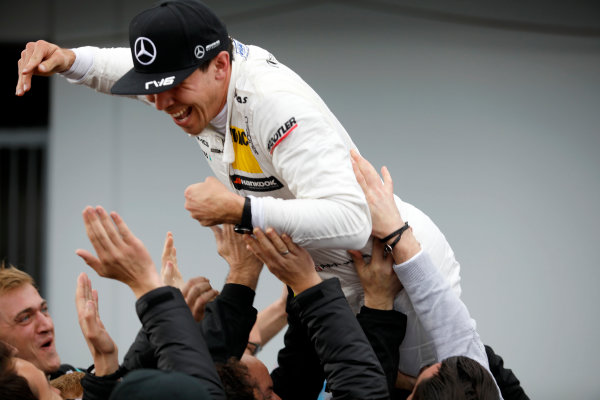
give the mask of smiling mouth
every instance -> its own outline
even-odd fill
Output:
[[[187,107],[175,113],[171,113],[170,116],[178,122],[183,122],[191,113],[192,108],[191,107]]]

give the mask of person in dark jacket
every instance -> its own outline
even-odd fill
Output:
[[[88,207],[82,212],[87,234],[96,252],[96,256],[86,250],[79,249],[75,252],[101,276],[117,280],[128,285],[136,297],[136,311],[142,323],[148,342],[156,354],[156,369],[181,372],[198,379],[213,400],[226,398],[213,361],[203,336],[198,333],[196,322],[180,290],[169,286],[164,285],[148,252],[141,241],[133,235],[119,215],[113,212],[110,217],[102,207]],[[80,320],[84,321],[81,326],[95,363],[101,364],[101,370],[94,375],[89,374],[81,380],[84,388],[84,399],[97,400],[106,399],[117,384],[117,379],[124,375],[123,368],[115,364],[116,348],[112,348],[112,340],[104,328],[97,314],[97,296],[92,289],[88,277],[83,274],[78,279],[77,303]],[[171,329],[176,325],[179,329]]]
[[[290,352],[278,355],[279,366],[272,374],[275,385],[275,392],[283,399],[317,398],[323,380],[307,379],[306,374],[319,374],[326,379],[334,399],[389,399],[389,394],[386,376],[374,351],[359,323],[346,301],[338,279],[334,278],[323,281],[316,272],[310,254],[304,249],[298,246],[285,234],[280,237],[272,228],[263,233],[258,227],[253,230],[254,237],[245,234],[246,242],[252,250],[267,266],[271,272],[287,285],[293,294],[293,298],[288,305],[288,315],[290,325],[284,339],[286,347],[312,344],[314,351],[304,355],[320,362],[322,370],[303,370],[304,364],[294,365],[296,358],[286,359]],[[300,377],[305,388],[303,394],[297,391],[297,384],[292,383]],[[295,330],[294,338],[290,333],[290,328]],[[315,385],[308,388],[307,381]],[[300,354],[297,349],[293,354]]]
[[[169,371],[180,371],[204,381],[208,370],[206,352],[210,348],[211,362],[222,362],[243,354],[256,314],[251,304],[263,261],[251,259],[231,227],[215,228],[219,253],[227,260],[230,266],[227,283],[217,298],[206,306],[205,317],[199,324],[194,321],[180,291],[163,285],[143,244],[134,236],[116,213],[111,214],[116,230],[103,208],[85,208],[84,219],[88,235],[98,254],[98,259],[84,249],[76,252],[101,275],[126,283],[138,298],[136,309],[143,327],[121,366],[111,362],[109,369],[102,365],[102,359],[113,352],[110,339],[97,315],[97,296],[92,289],[88,278],[83,273],[78,282],[78,308],[81,320],[91,322],[81,325],[96,362],[96,374],[87,374],[83,381],[85,400],[106,399],[117,385],[117,379],[127,375],[130,371],[151,368]],[[297,389],[306,386],[305,371],[294,370],[295,361],[307,356],[305,349],[310,348],[322,379],[311,388],[315,398],[325,376],[335,398],[351,397],[381,399],[389,398],[388,388],[394,374],[383,374],[381,365],[387,365],[386,372],[397,370],[398,361],[397,352],[381,352],[387,355],[382,358],[378,352],[377,357],[346,302],[337,280],[321,282],[311,262],[306,265],[313,273],[305,274],[306,268],[291,272],[289,276],[282,279],[296,295],[290,300],[288,314],[298,322],[289,324],[302,334],[302,340],[285,340],[301,350],[295,352],[295,358],[287,358],[280,353],[280,366],[272,375],[284,392],[284,399],[304,398]],[[359,317],[369,334],[371,341],[379,349],[397,349],[399,343],[396,335],[385,335],[386,330],[377,328],[381,321],[389,322],[389,317],[382,319],[384,309],[392,314],[403,331],[406,317],[391,309],[391,302],[378,310],[383,301],[367,296],[366,303]],[[214,375],[209,374],[208,385],[219,386],[214,380]],[[396,286],[389,288],[391,299],[400,288]],[[350,332],[341,339],[335,332]],[[296,254],[307,256],[296,245]],[[370,293],[384,294],[382,290],[374,290]],[[272,271],[278,267],[271,262]],[[301,294],[298,287],[306,287]],[[190,348],[199,354],[190,354]],[[168,329],[175,325],[181,329]]]

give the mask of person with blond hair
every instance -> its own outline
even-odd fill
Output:
[[[62,364],[56,349],[54,324],[49,312],[47,301],[41,296],[34,280],[29,274],[11,265],[6,265],[3,261],[0,267],[0,339],[18,350],[16,356],[29,362],[41,370],[51,379],[58,377],[70,371],[77,371],[77,369],[67,364]]]

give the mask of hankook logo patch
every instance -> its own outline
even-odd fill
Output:
[[[234,187],[238,190],[242,190],[258,192],[264,192],[277,190],[283,188],[283,184],[275,177],[254,178],[246,177],[233,174],[235,175],[230,175],[230,179]]]

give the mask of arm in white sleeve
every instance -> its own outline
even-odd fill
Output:
[[[118,80],[133,67],[131,52],[129,48],[101,48],[86,46],[72,49],[76,54],[75,62],[69,70],[61,74],[71,83],[89,87],[101,93],[110,94],[110,90],[116,81]],[[147,102],[144,96],[124,96],[138,99]]]
[[[477,332],[475,321],[471,318],[467,308],[437,269],[426,252],[421,251],[411,259],[399,265],[393,266],[395,271],[413,305],[419,320],[434,342],[437,362],[453,356],[463,356],[468,357],[478,362],[489,371],[487,356],[482,342]]]
[[[269,111],[257,116],[262,150],[272,150],[272,163],[277,175],[283,178],[296,199],[281,199],[270,197],[252,200],[252,209],[262,213],[262,227],[274,227],[277,231],[288,233],[297,244],[309,248],[359,249],[365,245],[371,233],[370,213],[363,193],[354,176],[349,155],[352,144],[341,126],[334,117],[303,98],[287,93],[279,93],[266,101],[261,107]],[[281,125],[293,117],[297,126],[273,148],[269,149],[269,141]]]

